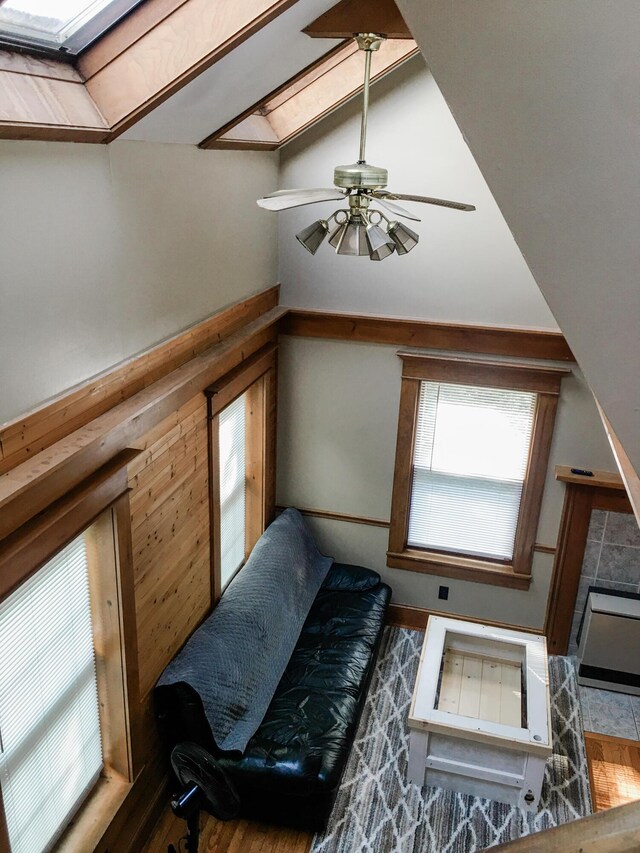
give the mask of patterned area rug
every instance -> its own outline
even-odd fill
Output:
[[[550,657],[550,670],[553,740],[553,754],[547,762],[539,812],[533,815],[512,806],[431,787],[420,788],[406,781],[408,749],[407,718],[423,636],[421,632],[387,627],[373,679],[356,738],[327,831],[314,837],[311,853],[470,853],[588,815],[591,811],[587,763],[575,672],[570,658]]]

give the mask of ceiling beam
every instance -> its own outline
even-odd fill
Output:
[[[316,19],[302,31],[313,38],[348,38],[359,32],[371,32],[381,34],[394,39],[413,39],[412,35],[393,0],[343,0]]]

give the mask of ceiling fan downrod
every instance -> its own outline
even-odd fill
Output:
[[[334,171],[334,182],[336,186],[346,189],[381,189],[387,186],[388,178],[388,173],[386,169],[366,164],[365,154],[369,101],[372,54],[379,49],[386,39],[383,35],[371,33],[358,33],[354,38],[360,50],[364,51],[365,55],[364,83],[363,92],[363,105],[361,123],[359,157],[356,163],[336,167]]]

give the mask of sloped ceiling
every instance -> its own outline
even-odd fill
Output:
[[[640,471],[640,76],[640,4],[635,0],[527,0],[456,0],[396,0],[423,53],[534,276],[636,471]]]
[[[202,73],[125,132],[121,138],[148,141],[196,144],[339,43],[338,39],[311,39],[301,30],[334,5],[335,0],[299,0],[294,5],[218,62]]]

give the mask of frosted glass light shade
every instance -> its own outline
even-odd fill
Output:
[[[393,240],[397,251],[399,255],[406,254],[417,245],[419,239],[419,235],[403,224],[397,221],[392,222],[388,230],[389,237]]]
[[[307,251],[314,255],[326,237],[328,232],[328,223],[324,220],[318,220],[307,227],[297,234],[296,238]]]
[[[380,261],[392,254],[395,249],[395,245],[386,232],[378,225],[372,224],[367,227],[366,232],[366,237],[369,250],[370,259],[374,261]]]
[[[338,243],[336,250],[338,255],[349,255],[354,256],[369,255],[369,249],[366,238],[366,228],[363,222],[353,217],[343,228]]]

